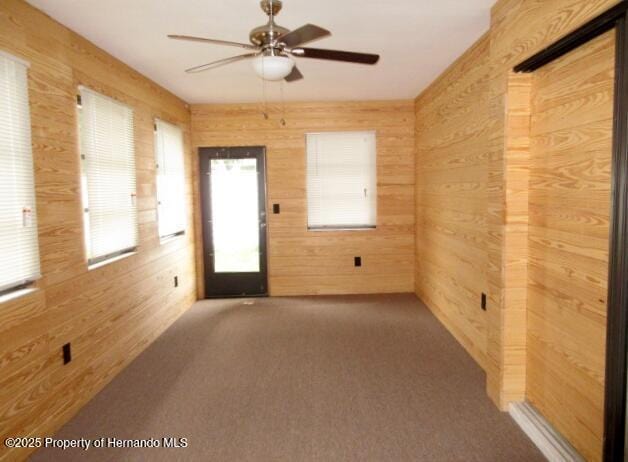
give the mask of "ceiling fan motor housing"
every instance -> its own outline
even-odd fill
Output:
[[[274,21],[274,17],[281,10],[282,4],[281,0],[263,0],[259,3],[262,9],[269,17],[269,20],[267,24],[254,28],[250,33],[249,38],[251,43],[257,46],[264,47],[270,46],[277,38],[289,32],[290,30],[278,25]]]
[[[274,40],[290,31],[283,27],[273,24],[269,23],[269,24],[262,26],[257,27],[252,30],[249,37],[251,43],[257,46],[264,47],[269,46]]]

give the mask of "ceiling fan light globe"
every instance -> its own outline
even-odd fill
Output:
[[[259,56],[252,60],[252,66],[257,75],[264,80],[275,81],[281,80],[290,74],[295,64],[293,60],[285,56]]]

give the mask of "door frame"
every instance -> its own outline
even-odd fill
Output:
[[[628,114],[628,0],[622,0],[617,4],[543,50],[516,66],[513,71],[530,73],[570,52],[614,28],[616,35],[615,89],[614,101],[611,204],[610,224],[608,300],[606,354],[604,431],[604,460],[608,462],[623,460],[624,454],[626,423],[626,393],[628,321]]]
[[[221,146],[219,147],[198,147],[199,182],[200,198],[199,202],[201,219],[200,233],[201,237],[200,242],[202,250],[202,279],[204,288],[203,299],[214,298],[265,297],[269,295],[268,269],[267,206],[266,146]],[[260,271],[253,273],[213,273],[213,243],[211,226],[206,230],[204,224],[211,220],[212,213],[210,196],[204,193],[211,191],[211,176],[207,173],[211,158],[230,158],[234,159],[253,158],[258,159],[258,203],[260,219],[259,235],[260,255]],[[208,281],[209,276],[208,271],[213,275],[213,282],[229,289],[230,285],[229,275],[238,275],[244,284],[252,284],[258,277],[262,282],[259,290],[251,290],[240,293],[210,293]],[[228,290],[224,292],[233,292]]]

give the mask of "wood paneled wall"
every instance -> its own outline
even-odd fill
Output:
[[[23,297],[0,303],[0,441],[9,436],[43,436],[52,434],[182,313],[196,298],[191,197],[191,180],[188,184],[189,223],[186,236],[161,245],[157,235],[153,135],[153,117],[159,117],[183,127],[187,153],[190,145],[189,110],[182,101],[21,0],[3,0],[0,4],[0,49],[30,61],[29,88],[42,277],[35,291]],[[84,251],[77,140],[76,93],[80,83],[129,104],[134,109],[136,146],[139,219],[139,249],[135,255],[88,272]],[[24,450],[9,451],[0,444],[0,460],[18,460],[27,456]],[[61,347],[68,342],[72,343],[73,361],[63,366]],[[173,288],[173,275],[179,275],[179,288]],[[192,171],[189,155],[185,165],[189,175]]]
[[[414,282],[414,115],[412,101],[385,102],[293,103],[286,105],[285,116],[286,126],[281,126],[282,109],[276,104],[269,107],[270,119],[263,118],[261,106],[256,104],[234,105],[201,105],[192,107],[193,146],[196,153],[198,147],[263,145],[267,147],[267,178],[269,282],[271,295],[286,295],[412,292]],[[307,230],[305,150],[305,134],[309,132],[375,130],[377,137],[377,226],[375,230],[353,231],[313,232]],[[199,238],[197,254],[200,295],[203,291],[201,255],[202,245]],[[281,204],[281,214],[271,214],[273,202]],[[354,256],[362,256],[362,267],[354,268]]]
[[[489,286],[487,387],[489,394],[500,407],[505,409],[509,401],[523,399],[525,392],[525,382],[521,380],[521,373],[525,368],[526,360],[519,341],[521,337],[520,320],[527,307],[527,271],[528,261],[524,254],[528,239],[528,184],[520,179],[527,174],[529,167],[518,161],[518,153],[509,149],[511,142],[507,120],[513,67],[617,3],[617,0],[557,0],[540,2],[535,0],[499,0],[493,8],[491,15],[491,77],[489,105],[491,117],[495,122],[490,139],[488,231],[489,229],[489,257],[488,280]]]
[[[570,440],[587,460],[600,460],[602,451],[609,236],[615,49],[613,30],[537,71],[533,80],[530,159],[527,363],[526,397]]]
[[[379,102],[291,103],[285,109],[271,104],[269,121],[263,118],[260,105],[197,105],[190,111],[183,102],[21,0],[0,2],[0,48],[31,62],[29,77],[42,275],[34,293],[0,304],[0,441],[8,435],[47,435],[55,431],[203,293],[196,148],[203,146],[267,145],[268,204],[281,203],[281,215],[269,214],[269,274],[271,295],[287,295],[416,291],[487,372],[487,392],[503,410],[509,402],[527,397],[590,459],[599,459],[601,375],[603,360],[603,229],[608,219],[602,207],[594,212],[575,202],[566,220],[558,219],[543,204],[548,184],[566,189],[593,187],[595,197],[604,195],[605,158],[582,161],[546,173],[542,158],[560,155],[573,139],[567,136],[555,150],[545,141],[570,126],[571,108],[585,101],[600,109],[609,98],[604,63],[587,84],[597,88],[593,94],[555,95],[555,105],[544,94],[556,86],[540,74],[531,80],[511,74],[512,67],[614,4],[618,0],[499,0],[492,10],[490,31],[415,101]],[[129,104],[135,110],[140,244],[138,254],[88,272],[83,247],[77,143],[75,93],[81,83]],[[317,233],[306,231],[305,133],[326,130],[376,130],[378,139],[378,223],[377,230]],[[157,238],[152,117],[160,117],[183,126],[190,156],[187,161],[190,226],[186,235],[162,246]],[[582,149],[603,154],[603,117],[597,118]],[[563,285],[567,277],[580,280],[569,301],[546,284],[553,277]],[[574,228],[593,236],[587,247],[569,243]],[[563,125],[545,131],[541,128],[553,110],[559,111]],[[72,341],[75,360],[62,366],[61,345]],[[0,448],[0,460],[22,459],[27,453]],[[479,311],[480,292],[488,292],[488,312]],[[363,267],[353,267],[353,256],[362,256]],[[171,289],[172,276],[179,275],[180,287]],[[612,51],[609,45],[601,47],[598,58]],[[593,346],[575,340],[591,335]],[[561,253],[552,261],[542,261],[552,254]],[[587,413],[573,411],[582,404]],[[578,314],[565,319],[571,308]]]
[[[484,367],[487,341],[485,312],[481,308],[481,293],[487,291],[486,275],[487,265],[487,211],[488,139],[491,126],[487,103],[489,88],[489,36],[485,35],[425,91],[415,100],[416,128],[416,268],[415,285],[416,293],[449,329],[477,361]]]
[[[468,92],[478,70],[468,62],[475,58],[477,67],[483,67],[478,52],[482,39],[417,100],[417,262],[417,292],[482,365],[481,345],[485,345],[485,363],[488,394],[503,411],[510,402],[529,399],[557,426],[588,459],[597,460],[601,457],[600,443],[606,295],[604,290],[608,208],[604,202],[610,183],[607,148],[611,134],[608,128],[610,61],[603,61],[613,53],[610,42],[598,41],[598,54],[570,78],[583,79],[581,89],[561,71],[552,76],[513,74],[513,67],[617,3],[617,0],[499,0],[492,10],[488,49],[488,92],[470,108],[471,97]],[[466,308],[482,284],[482,277],[457,274],[455,267],[440,273],[443,281],[447,280],[449,298],[431,299],[422,281],[437,278],[436,273],[422,272],[435,260],[459,265],[460,255],[475,255],[482,240],[466,239],[476,235],[464,232],[464,226],[445,216],[435,226],[429,210],[430,202],[447,204],[446,191],[455,198],[464,184],[474,183],[486,177],[487,209],[475,219],[477,231],[485,225],[484,243],[487,252],[485,271],[489,300],[483,325]],[[440,170],[429,155],[438,152],[440,161],[469,162],[461,154],[483,152],[488,161],[456,172],[457,163],[450,164],[451,172]],[[567,202],[558,216],[541,204],[550,186],[555,185]],[[488,131],[480,137],[471,127],[466,138],[462,129],[486,118]],[[449,248],[434,250],[420,241],[435,238],[456,244]],[[459,199],[474,216],[477,196],[473,192]],[[558,91],[553,102],[536,85],[546,78],[548,91]],[[599,204],[595,214],[578,198],[583,194]],[[555,131],[539,128],[551,116],[555,119]],[[424,192],[441,188],[442,198]],[[579,112],[598,119],[580,120]],[[439,134],[440,127],[449,127],[451,133]],[[440,135],[445,142],[433,149]],[[562,290],[546,288],[556,282]],[[579,288],[567,288],[577,280]],[[478,326],[486,328],[483,339]],[[566,158],[562,149],[575,156]],[[543,161],[552,163],[552,172]],[[559,156],[547,161],[546,155]]]

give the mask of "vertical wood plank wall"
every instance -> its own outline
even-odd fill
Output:
[[[486,34],[415,100],[416,132],[416,266],[415,286],[416,293],[459,340],[481,366],[485,364],[487,334],[485,313],[481,308],[481,292],[487,292],[486,277],[487,263],[487,208],[488,138],[491,124],[486,103],[489,89],[489,38]]]
[[[34,293],[0,304],[0,441],[9,436],[48,436],[67,420],[196,300],[195,279],[190,156],[185,160],[188,179],[188,213],[190,218],[186,235],[161,246],[157,235],[153,135],[153,117],[159,117],[182,126],[185,133],[186,153],[190,151],[189,110],[182,101],[21,0],[3,0],[0,4],[0,49],[30,61],[29,88],[42,277]],[[139,250],[135,255],[88,272],[84,252],[79,180],[79,154],[77,148],[76,94],[78,84],[83,84],[130,105],[134,109],[139,219]],[[8,451],[0,444],[0,460],[19,460],[27,455],[21,450]],[[67,342],[72,342],[73,362],[63,366],[61,348]],[[173,275],[179,275],[179,288],[173,288]]]
[[[615,52],[613,30],[533,73],[530,166],[530,207],[529,224],[527,374],[526,396],[576,447],[587,460],[600,460],[602,451],[608,263]]]
[[[280,106],[270,105],[270,119],[264,119],[259,104],[229,105],[192,105],[192,128],[195,157],[198,147],[263,145],[267,147],[267,186],[269,283],[271,295],[295,295],[412,292],[414,282],[414,115],[412,101],[383,102],[291,103],[286,106],[286,127],[279,124],[282,113]],[[305,134],[309,132],[375,130],[377,138],[377,230],[312,232],[307,230],[305,148]],[[200,295],[203,290],[200,227],[199,221],[197,255]],[[272,214],[272,203],[280,203],[281,214]],[[362,256],[362,267],[354,267],[354,256]]]

